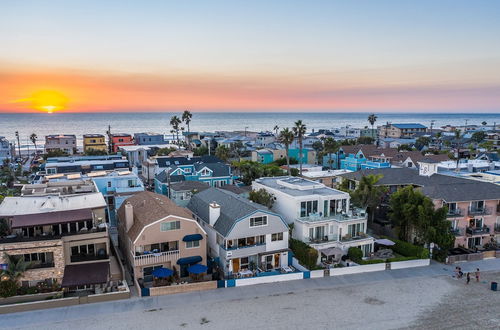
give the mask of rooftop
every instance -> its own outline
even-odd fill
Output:
[[[255,182],[289,195],[296,197],[316,195],[319,196],[343,196],[348,197],[347,193],[327,187],[323,184],[307,179],[296,177],[281,176],[283,177],[267,177],[256,179]]]
[[[428,127],[418,123],[397,123],[391,125],[400,129],[424,129]]]
[[[333,177],[352,172],[352,171],[346,169],[342,169],[340,170],[336,170],[316,171],[307,171],[303,172],[302,176],[311,179],[326,177]]]

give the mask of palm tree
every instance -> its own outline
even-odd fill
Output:
[[[17,283],[22,276],[25,271],[31,266],[31,262],[26,262],[22,256],[10,255],[4,252],[4,259],[8,265],[7,268],[2,271],[1,275],[9,277],[10,280]]]
[[[278,134],[279,126],[277,125],[275,125],[273,129],[275,131],[275,135],[278,136]]]
[[[366,209],[370,219],[373,223],[373,219],[375,212],[376,207],[380,204],[387,191],[387,187],[377,185],[378,181],[384,176],[380,174],[376,175],[370,174],[362,177],[355,191],[351,195],[353,203],[358,206]]]
[[[372,114],[368,116],[368,120],[371,125],[372,131],[372,138],[375,139],[374,134],[374,125],[377,119],[377,116],[374,114]]]
[[[287,167],[287,171],[289,176],[291,175],[289,157],[289,147],[293,142],[295,137],[293,132],[288,128],[284,128],[279,134],[278,136],[278,140],[279,142],[284,144],[285,146],[286,153]]]
[[[222,145],[221,145],[216,148],[215,153],[218,158],[225,162],[229,159],[230,155],[230,150],[226,147]]]
[[[190,134],[190,124],[192,116],[192,114],[190,111],[186,110],[183,113],[181,118],[183,122],[187,125],[188,135],[187,133],[188,141],[188,148],[190,148],[190,137],[189,132]]]
[[[302,120],[295,121],[295,125],[292,129],[294,134],[298,141],[299,145],[299,175],[302,176],[302,172],[303,154],[303,138],[306,133],[306,125],[302,123]]]
[[[182,121],[181,120],[178,116],[173,116],[172,118],[171,116],[170,124],[175,132],[177,137],[177,142],[178,146],[180,144],[179,137],[180,125]]]
[[[333,137],[329,137],[325,139],[324,144],[324,149],[325,153],[329,154],[329,161],[330,169],[332,169],[332,162],[333,164],[332,158],[332,154],[337,152],[339,149],[339,143],[332,138]]]
[[[31,142],[34,144],[35,152],[35,156],[37,151],[36,144],[37,138],[38,138],[36,134],[34,133],[33,132],[30,136],[30,138]]]

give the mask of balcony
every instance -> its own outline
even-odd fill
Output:
[[[468,212],[468,213],[470,216],[479,215],[491,215],[491,210],[488,208],[484,207],[480,208],[476,207],[469,207]]]
[[[174,250],[172,251],[168,251],[155,253],[139,254],[135,255],[131,252],[132,257],[134,261],[134,267],[144,266],[154,264],[164,263],[168,262],[175,263],[179,258],[180,254],[179,250]]]
[[[453,235],[458,236],[463,236],[463,229],[457,228],[455,229],[451,228],[450,231]]]
[[[372,237],[364,233],[359,233],[355,236],[353,236],[346,234],[348,235],[343,236],[340,240],[342,242],[348,242],[360,240],[371,238]]]
[[[245,257],[262,253],[266,251],[266,244],[264,243],[259,243],[257,244],[238,247],[231,247],[225,248],[224,246],[220,245],[221,252],[228,257],[235,258],[241,257]]]
[[[461,217],[463,216],[462,213],[461,209],[452,209],[448,210],[447,216],[448,218]]]
[[[500,224],[495,224],[494,228],[494,232],[496,233],[500,233]]]
[[[55,240],[70,236],[76,235],[80,235],[96,233],[104,232],[108,231],[106,225],[101,227],[96,227],[88,230],[84,230],[68,232],[57,235],[52,232],[45,232],[41,234],[36,234],[38,235],[28,237],[24,236],[20,233],[8,235],[0,238],[0,244],[16,243],[25,242],[43,241],[48,240]]]
[[[83,262],[100,260],[104,260],[109,258],[109,256],[105,254],[103,255],[84,254],[81,254],[77,255],[72,255],[70,258],[71,262]]]
[[[366,211],[362,209],[352,208],[349,212],[345,213],[326,216],[322,216],[318,214],[312,214],[306,217],[299,217],[297,221],[306,222],[310,222],[335,221],[342,222],[358,220],[366,220],[367,216]]]
[[[26,269],[38,269],[47,268],[51,268],[55,267],[55,266],[54,262],[46,262],[44,263],[33,263]]]
[[[335,242],[339,241],[338,235],[326,235],[322,238],[309,237],[303,241],[305,241],[305,243],[313,245],[316,244],[322,244],[331,242]]]
[[[481,227],[470,227],[466,228],[466,233],[469,235],[484,235],[489,233],[490,232],[490,228],[485,226]]]

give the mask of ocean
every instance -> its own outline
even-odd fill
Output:
[[[16,130],[20,135],[22,144],[30,144],[29,137],[32,133],[36,133],[42,146],[45,135],[54,134],[75,134],[80,142],[83,134],[92,133],[98,133],[105,134],[109,124],[112,132],[119,133],[153,132],[162,133],[168,135],[171,129],[169,121],[172,116],[181,113],[163,112],[109,113],[66,113],[60,112],[51,114],[39,113],[25,113],[21,114],[7,113],[0,113],[0,136],[4,136],[10,140],[14,140]],[[193,117],[190,126],[191,131],[233,131],[238,130],[259,131],[272,130],[277,124],[280,128],[291,127],[296,120],[300,119],[306,124],[308,131],[315,129],[328,129],[348,126],[361,128],[369,125],[367,118],[370,113],[354,113],[276,112],[193,112]],[[447,124],[454,125],[475,124],[480,125],[484,120],[489,126],[495,122],[500,125],[500,113],[375,113],[378,118],[375,126],[388,122],[397,123],[420,123],[430,127],[432,119],[436,128]]]

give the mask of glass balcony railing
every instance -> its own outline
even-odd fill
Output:
[[[364,209],[353,208],[347,212],[340,212],[336,214],[331,214],[327,216],[324,216],[320,214],[311,214],[305,217],[299,217],[298,220],[304,222],[316,222],[332,220],[341,222],[346,221],[359,220],[366,219],[367,215]]]
[[[485,226],[481,227],[470,227],[466,228],[466,233],[470,235],[478,235],[487,234],[490,232],[490,228]]]
[[[491,214],[491,210],[489,208],[483,207],[469,207],[468,212],[469,215],[489,215]]]

